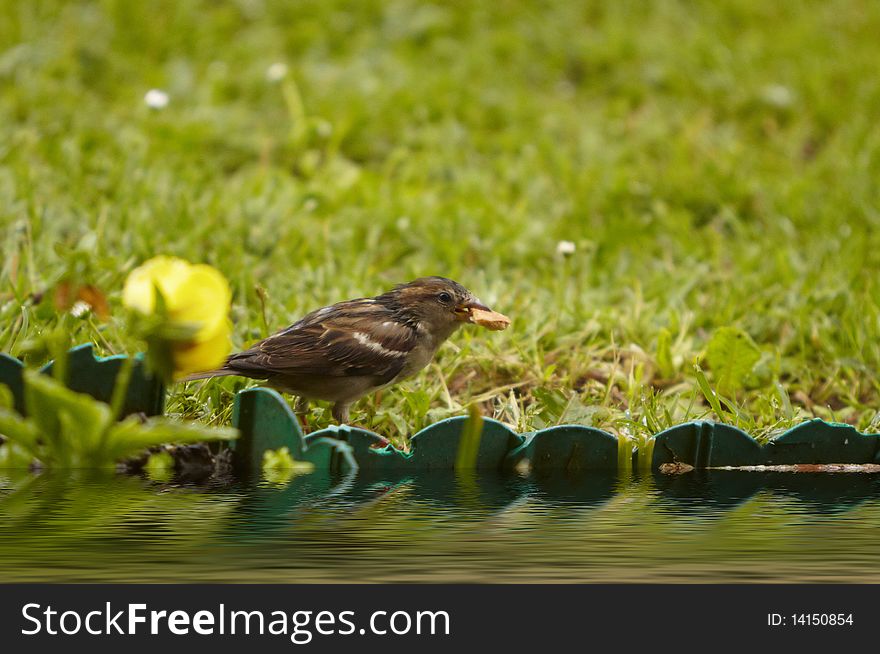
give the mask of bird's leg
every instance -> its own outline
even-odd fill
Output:
[[[338,424],[348,424],[350,419],[349,409],[350,407],[350,402],[345,402],[339,401],[334,404],[332,410],[332,415]]]
[[[294,405],[294,411],[300,423],[302,429],[304,433],[307,432],[308,426],[306,416],[309,410],[309,404],[307,399],[301,396],[297,396]]]

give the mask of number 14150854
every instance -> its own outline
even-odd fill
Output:
[[[854,622],[852,613],[794,613],[790,614],[770,613],[767,616],[767,626],[852,626]]]

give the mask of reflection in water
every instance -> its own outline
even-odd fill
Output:
[[[653,481],[662,499],[658,504],[664,510],[684,515],[709,517],[719,515],[746,502],[764,487],[765,478],[759,473],[746,473],[731,471],[708,471],[696,470],[690,473],[678,475],[667,475],[657,472],[653,472]]]
[[[197,486],[153,483],[139,478],[82,472],[34,474],[0,472],[0,581],[78,580],[137,581],[621,581],[879,581],[880,475],[752,473],[714,471],[672,476],[656,475],[621,479],[612,474],[455,476],[448,473],[337,476],[319,472],[298,476],[282,486],[267,483]]]
[[[654,472],[654,482],[663,497],[671,500],[667,507],[677,512],[717,514],[747,501],[759,491],[765,489],[781,495],[787,495],[804,509],[820,514],[844,512],[866,501],[880,497],[880,476],[873,474],[845,473],[807,473],[747,472],[725,470],[697,471],[681,475],[666,475]]]

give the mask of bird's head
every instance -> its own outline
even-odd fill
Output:
[[[441,277],[423,277],[399,286],[376,299],[381,301],[385,299],[394,305],[396,309],[405,314],[430,332],[445,338],[461,325],[465,323],[486,324],[475,320],[475,316],[490,314],[510,322],[505,317],[493,312],[465,287],[453,280]]]

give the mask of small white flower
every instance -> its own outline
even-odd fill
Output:
[[[82,318],[91,311],[91,306],[86,302],[82,300],[77,300],[70,309],[70,314],[77,318]]]
[[[286,64],[282,62],[277,62],[270,65],[266,70],[266,79],[270,82],[278,82],[287,76],[288,68]]]
[[[151,89],[144,95],[144,101],[146,105],[152,109],[158,110],[163,109],[168,105],[170,99],[168,94],[164,91],[157,89]]]
[[[573,242],[565,240],[557,242],[556,251],[557,255],[565,256],[569,256],[575,253],[576,249],[576,244]]]
[[[319,205],[318,201],[314,198],[308,198],[303,204],[304,211],[311,213],[317,209]]]
[[[771,84],[764,87],[761,91],[761,97],[764,102],[769,105],[780,109],[789,107],[795,102],[795,95],[791,89],[781,84]]]
[[[327,138],[331,136],[333,131],[332,124],[326,120],[319,118],[315,120],[314,125],[315,130],[318,136],[322,138]]]

